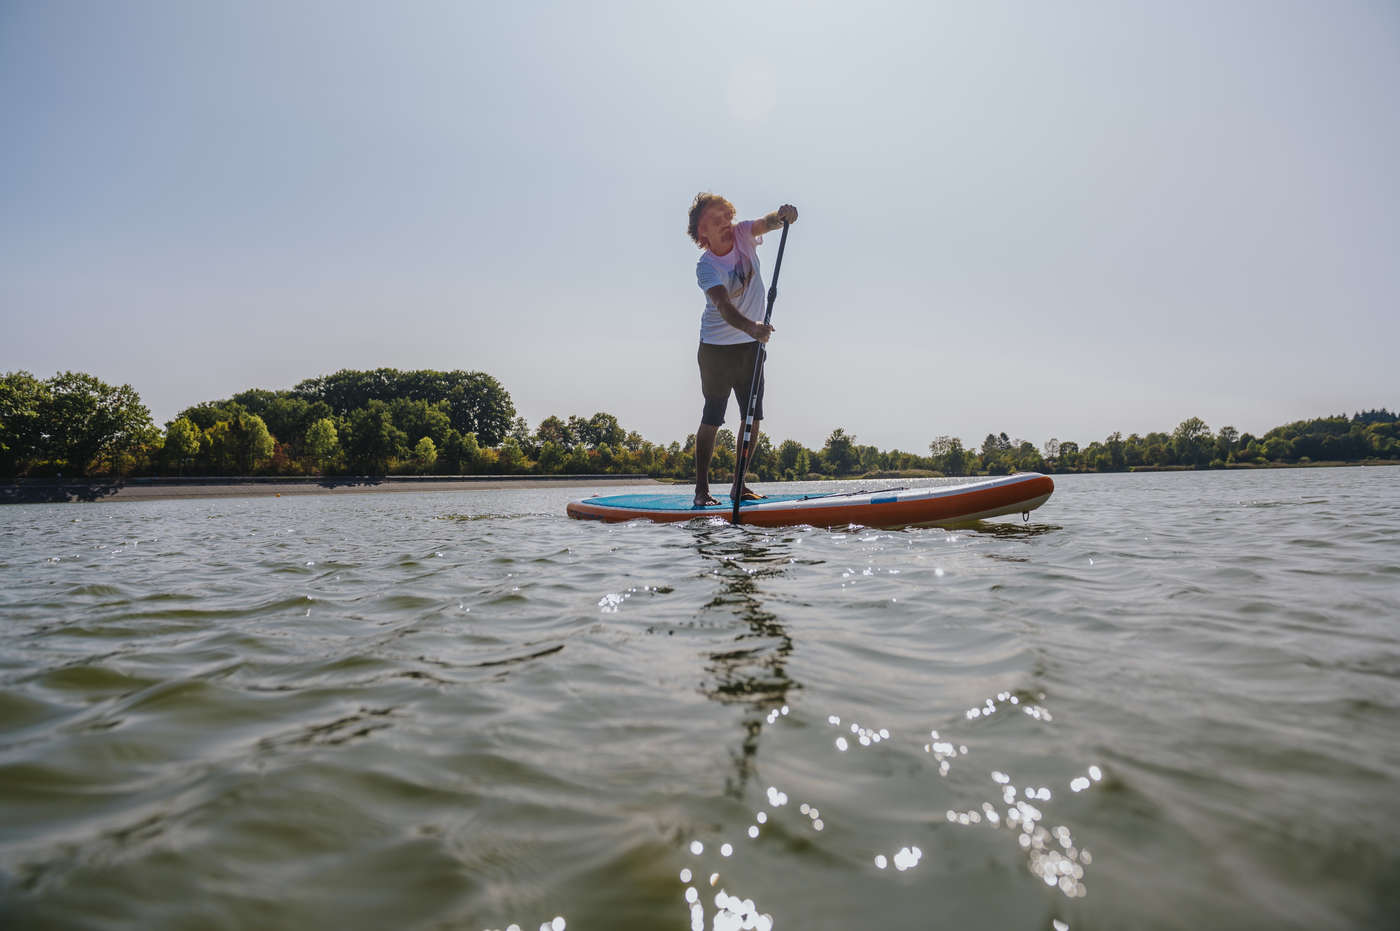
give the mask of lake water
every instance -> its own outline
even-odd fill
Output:
[[[1057,477],[1057,494],[1038,512],[953,532],[735,528],[722,523],[604,525],[565,519],[562,506],[591,488],[22,506],[0,510],[0,926],[46,928],[695,928],[879,929],[1372,928],[1400,922],[1400,469],[1352,469]]]

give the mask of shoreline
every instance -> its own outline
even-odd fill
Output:
[[[617,475],[513,476],[402,476],[252,477],[140,478],[120,480],[32,481],[0,485],[0,504],[95,502],[100,501],[137,501],[342,494],[411,493],[442,491],[497,490],[508,488],[577,487],[652,484],[657,481],[643,474]]]

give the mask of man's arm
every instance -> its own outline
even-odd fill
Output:
[[[742,314],[732,302],[725,285],[716,285],[706,291],[707,297],[713,302],[723,318],[729,325],[751,336],[758,341],[766,343],[774,329],[771,325],[751,320]]]
[[[753,232],[755,236],[760,236],[766,233],[781,229],[784,219],[790,224],[796,222],[798,214],[797,209],[789,204],[785,204],[773,212],[753,222]]]

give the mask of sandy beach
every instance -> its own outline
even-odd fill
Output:
[[[589,488],[624,485],[660,484],[644,475],[562,476],[356,476],[297,478],[232,477],[132,479],[123,481],[35,482],[0,485],[0,503],[27,503],[85,501],[123,501],[307,495],[391,493],[545,487],[572,487]]]

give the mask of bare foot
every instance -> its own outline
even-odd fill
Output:
[[[693,503],[694,508],[701,508],[719,505],[719,501],[707,493],[697,493],[694,498]]]

